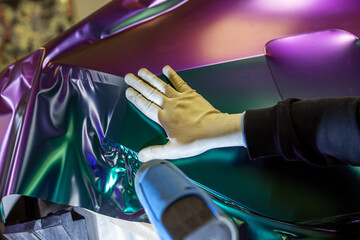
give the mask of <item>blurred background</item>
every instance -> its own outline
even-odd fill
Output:
[[[110,1],[111,0],[0,0],[0,71],[17,60],[23,57],[37,49],[73,25]]]

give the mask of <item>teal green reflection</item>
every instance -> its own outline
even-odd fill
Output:
[[[49,169],[56,168],[60,169],[61,173],[67,172],[65,170],[66,158],[68,157],[68,153],[71,147],[74,143],[74,138],[73,134],[74,130],[74,117],[70,118],[70,119],[66,133],[64,135],[49,141],[53,141],[53,146],[57,146],[55,148],[51,149],[44,159],[42,163],[37,170],[30,179],[31,181],[26,182],[23,194],[29,196],[38,188],[40,184],[43,180],[49,173]],[[60,192],[64,190],[61,187],[63,179],[62,179],[64,175],[60,173],[60,177],[57,179],[55,187],[54,195],[58,196]]]
[[[5,222],[5,216],[4,216],[2,204],[0,204],[0,212],[2,220],[2,222]]]
[[[113,163],[111,167],[105,172],[104,177],[100,179],[97,190],[101,192],[105,195],[110,196],[114,194],[118,196],[123,198],[124,202],[124,206],[123,213],[134,213],[142,209],[141,205],[138,199],[135,191],[134,182],[135,176],[137,171],[141,164],[137,157],[136,153],[122,145],[116,143],[107,139],[103,139],[101,144],[105,151],[104,157],[108,161]],[[118,189],[119,187],[122,191]],[[104,186],[103,188],[100,186]]]

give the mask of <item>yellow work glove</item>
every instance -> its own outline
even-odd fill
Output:
[[[130,86],[126,91],[126,97],[132,103],[144,114],[149,118],[163,127],[168,137],[168,143],[161,146],[152,146],[145,148],[140,151],[138,156],[140,160],[144,162],[154,159],[175,159],[193,156],[197,155],[213,148],[236,146],[244,146],[241,131],[241,114],[232,114],[222,113],[214,107],[199,94],[185,83],[170,66],[163,67],[163,73],[168,79],[174,87],[164,82],[145,68],[139,70],[138,74],[139,78],[132,74],[125,75],[125,82]]]

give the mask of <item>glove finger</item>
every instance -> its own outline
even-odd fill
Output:
[[[171,97],[175,95],[176,93],[176,91],[168,84],[167,84],[160,79],[145,68],[143,68],[138,71],[138,76],[139,76],[147,82],[154,87],[160,92],[164,94],[166,96]]]
[[[129,101],[144,114],[153,121],[161,125],[158,118],[160,110],[161,111],[162,111],[159,106],[156,105],[142,96],[142,95],[133,89],[132,88],[128,88],[125,93],[126,96]]]
[[[124,79],[126,83],[144,96],[144,97],[153,102],[159,106],[162,106],[164,99],[165,96],[154,88],[150,86],[143,81],[137,78],[135,75],[131,74],[127,74]]]
[[[182,92],[188,91],[192,90],[182,78],[168,65],[163,68],[163,73],[169,80],[173,85],[177,91]]]

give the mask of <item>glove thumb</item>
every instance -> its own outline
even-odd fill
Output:
[[[142,149],[138,154],[138,158],[141,162],[145,162],[156,159],[163,159],[168,158],[165,156],[168,156],[167,151],[168,146],[166,145],[159,145],[157,146],[152,146]]]
[[[206,151],[210,149],[207,142],[212,142],[208,139],[202,139],[186,144],[180,144],[173,142],[169,141],[167,144],[163,145],[154,146],[148,147],[143,149],[139,152],[138,157],[140,161],[145,162],[156,159],[176,159],[189,157],[197,155]]]

